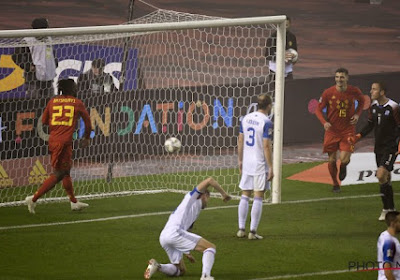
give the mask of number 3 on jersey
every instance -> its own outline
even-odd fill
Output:
[[[254,146],[255,142],[255,129],[251,127],[250,126],[247,130],[249,133],[246,135],[248,139],[246,141],[246,145],[249,146]]]
[[[52,125],[72,126],[73,122],[74,114],[74,106],[68,105],[64,105],[66,106],[53,106],[53,108],[51,124]]]

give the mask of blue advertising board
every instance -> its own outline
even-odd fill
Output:
[[[122,62],[124,55],[124,49],[121,47],[105,46],[101,46],[85,44],[60,44],[54,46],[55,55],[58,60],[58,65],[54,81],[55,89],[58,80],[65,78],[72,78],[76,80],[83,73],[89,70],[93,60],[97,58],[104,58],[106,65],[104,71],[112,75],[115,86],[120,90],[127,91],[137,89],[138,49],[128,49],[125,67],[123,90],[119,88],[119,82],[123,69]],[[16,65],[12,59],[12,55],[14,52],[14,48],[0,48],[0,99],[9,98],[23,98],[26,94],[24,86],[25,82],[23,69]]]

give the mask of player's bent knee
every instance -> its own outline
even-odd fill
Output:
[[[243,190],[242,192],[242,196],[243,195],[247,197],[250,197],[252,192],[251,190]]]
[[[265,192],[266,191],[255,191],[254,193],[254,197],[257,198],[262,198],[263,200]]]
[[[385,168],[381,167],[379,167],[377,171],[376,176],[380,183],[383,184],[381,183],[385,183],[387,182],[389,178],[388,173]]]
[[[388,182],[387,177],[385,176],[377,176],[377,178],[380,184],[384,184]]]
[[[209,243],[209,247],[208,245],[207,249],[211,248],[215,250],[216,250],[216,245],[210,242]]]
[[[203,252],[207,249],[211,248],[216,249],[216,245],[203,238],[201,238],[197,244],[195,248],[196,251]]]

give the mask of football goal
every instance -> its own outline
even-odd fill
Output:
[[[206,176],[214,176],[229,193],[239,194],[239,176],[237,160],[237,139],[240,121],[245,114],[256,110],[256,95],[269,91],[274,97],[274,178],[271,198],[273,203],[280,203],[283,127],[285,16],[242,18],[227,19],[162,10],[161,9],[123,25],[0,31],[0,48],[2,77],[0,88],[0,206],[17,205],[22,203],[27,195],[33,194],[52,171],[47,148],[48,128],[41,123],[41,116],[48,100],[57,92],[57,83],[59,79],[71,78],[78,82],[80,97],[89,111],[93,128],[91,146],[84,149],[79,148],[78,142],[86,128],[81,120],[74,135],[74,161],[71,173],[77,197],[86,199],[107,196],[147,193],[165,191],[185,191],[190,189]],[[37,77],[32,77],[31,61],[16,62],[16,53],[24,49],[34,53],[35,48],[51,52],[56,61],[55,78],[46,84],[48,90],[38,89]],[[275,33],[277,68],[276,79],[272,81],[265,56],[267,39]],[[179,153],[167,153],[163,143],[170,137],[177,137],[183,145]],[[67,198],[62,186],[57,186],[39,201],[55,201]]]

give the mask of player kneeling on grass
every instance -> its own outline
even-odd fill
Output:
[[[213,266],[216,250],[216,246],[200,236],[190,232],[188,230],[198,217],[202,209],[206,208],[210,195],[208,188],[211,186],[221,194],[224,202],[228,202],[231,198],[222,188],[219,183],[210,177],[201,182],[191,192],[187,193],[182,201],[176,209],[170,216],[159,238],[161,245],[166,252],[171,263],[167,264],[159,264],[155,259],[151,259],[144,274],[144,279],[150,279],[155,272],[159,271],[169,276],[181,276],[185,273],[186,269],[183,259],[184,254],[191,263],[195,261],[189,251],[195,250],[203,253],[202,263],[203,264],[201,280],[210,280],[214,279],[210,274]]]
[[[88,204],[80,202],[75,198],[70,174],[70,170],[72,165],[72,137],[79,117],[82,117],[85,124],[85,133],[81,143],[81,147],[86,147],[90,144],[91,123],[89,115],[82,101],[76,97],[77,93],[77,86],[73,79],[67,79],[58,81],[58,87],[59,95],[51,99],[48,103],[42,115],[42,124],[49,125],[50,131],[49,144],[49,151],[51,154],[51,164],[54,170],[50,177],[44,181],[42,185],[34,195],[26,197],[25,201],[27,202],[29,212],[35,214],[36,201],[55,186],[58,182],[62,181],[62,185],[68,195],[71,202],[71,210],[80,210],[89,206]]]

